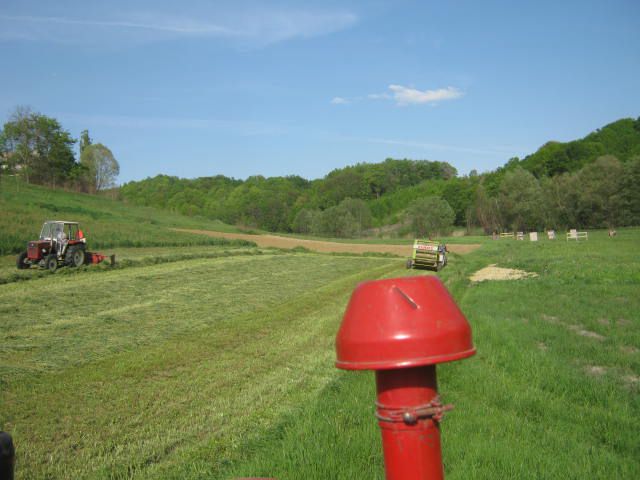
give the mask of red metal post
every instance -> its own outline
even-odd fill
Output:
[[[376,414],[381,429],[387,480],[440,480],[444,478],[441,455],[440,432],[438,421],[434,416],[432,410],[438,398],[435,365],[400,370],[382,370],[376,372],[377,393]]]
[[[349,370],[374,370],[376,374],[377,392],[376,413],[382,435],[387,480],[442,480],[444,476],[442,464],[439,423],[445,411],[450,410],[452,406],[442,405],[438,396],[436,374],[436,364],[467,358],[475,353],[469,324],[440,280],[436,276],[389,279],[363,283],[354,290],[336,339],[337,367]]]

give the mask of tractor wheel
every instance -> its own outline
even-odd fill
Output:
[[[58,262],[57,258],[55,254],[51,254],[46,257],[45,262],[45,268],[52,272],[55,272],[58,266]]]
[[[413,266],[413,261],[412,259],[408,259],[406,263],[406,267],[407,269],[411,269]]]
[[[83,265],[85,260],[85,253],[82,249],[78,249],[71,252],[70,261],[71,261],[71,265],[77,268]]]
[[[23,252],[17,257],[16,264],[17,268],[20,269],[25,269],[29,268],[31,264],[27,261],[28,257],[28,256],[27,252]]]

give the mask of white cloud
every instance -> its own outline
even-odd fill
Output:
[[[335,105],[346,104],[350,103],[350,101],[342,97],[334,97],[331,101],[330,103]]]
[[[448,87],[435,90],[425,90],[423,91],[399,85],[392,84],[388,87],[393,93],[396,104],[401,106],[415,104],[421,104],[436,103],[444,100],[448,100],[460,98],[463,94],[459,89],[450,86]]]
[[[454,87],[449,87],[433,90],[421,90],[394,84],[388,86],[390,92],[376,93],[366,95],[366,97],[354,97],[349,99],[342,97],[334,97],[331,103],[335,104],[352,103],[365,99],[370,100],[394,100],[398,106],[403,106],[415,104],[436,104],[441,101],[456,99],[462,97],[465,93]]]
[[[100,127],[119,129],[175,130],[205,130],[230,133],[245,136],[276,135],[284,134],[288,131],[286,127],[273,124],[253,121],[244,121],[209,118],[179,117],[117,115],[81,114],[66,112],[55,112],[55,116],[62,119],[66,123],[73,123],[86,126],[90,129]]]
[[[151,41],[177,37],[210,38],[238,42],[246,46],[262,46],[298,38],[307,38],[325,35],[348,28],[357,23],[358,18],[354,13],[343,11],[278,10],[256,10],[247,11],[207,11],[193,17],[174,15],[169,12],[135,13],[125,13],[118,17],[94,19],[65,16],[48,16],[0,14],[0,40],[57,41],[67,43],[93,43],[116,40],[126,41]]]
[[[382,93],[380,94],[371,94],[367,95],[367,98],[370,99],[374,100],[383,99],[388,99],[392,98],[390,94],[386,93]]]

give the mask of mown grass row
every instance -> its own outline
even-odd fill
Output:
[[[140,267],[189,260],[201,260],[236,256],[259,255],[266,253],[271,255],[284,254],[284,251],[274,250],[263,250],[256,248],[241,248],[229,249],[225,247],[198,246],[197,248],[188,248],[184,251],[185,247],[170,249],[165,248],[157,249],[163,253],[147,254],[142,254],[135,251],[139,249],[127,249],[116,255],[115,264],[108,259],[97,265],[89,264],[76,268],[69,267],[65,268],[60,268],[53,273],[45,269],[34,267],[27,270],[17,270],[15,266],[15,258],[6,256],[0,264],[0,285],[10,283],[43,278],[48,278],[52,281],[61,276],[83,275],[118,270],[125,268]]]
[[[348,295],[358,281],[383,275],[397,267],[397,260],[300,254],[189,260],[106,272],[100,275],[79,275],[33,280],[29,290],[39,292],[37,299],[25,295],[22,284],[0,285],[0,353],[3,362],[0,368],[0,427],[13,433],[18,448],[18,478],[200,478],[204,475],[214,476],[237,457],[239,446],[275,425],[285,413],[314,397],[335,373],[331,365],[333,335]]]

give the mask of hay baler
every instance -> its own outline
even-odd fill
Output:
[[[412,258],[408,259],[406,265],[408,269],[413,268],[426,269],[438,271],[447,264],[447,252],[446,245],[435,241],[415,239],[413,246],[413,253]]]

